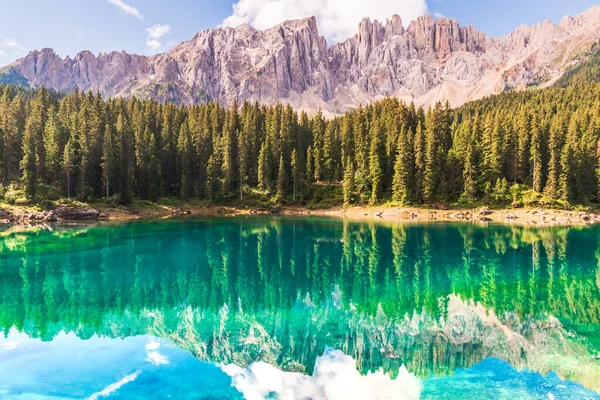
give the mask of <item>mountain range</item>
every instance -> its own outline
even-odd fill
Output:
[[[319,33],[315,17],[285,22],[263,31],[245,25],[205,30],[163,54],[148,57],[120,52],[93,54],[86,50],[73,57],[62,58],[51,49],[36,50],[0,70],[0,83],[10,83],[33,87],[45,86],[59,91],[70,92],[76,89],[98,91],[105,97],[130,96],[189,104],[214,100],[224,104],[247,100],[270,104],[281,102],[309,111],[320,109],[329,114],[336,114],[384,97],[393,96],[425,106],[441,101],[457,106],[492,94],[552,85],[570,68],[588,59],[597,49],[600,39],[600,5],[576,16],[565,16],[558,25],[548,21],[531,26],[522,26],[506,36],[492,38],[471,26],[460,26],[456,20],[425,15],[405,26],[398,15],[383,22],[366,18],[359,24],[357,34],[343,42],[331,45]]]

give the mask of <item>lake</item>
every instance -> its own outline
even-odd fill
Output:
[[[146,398],[241,399],[600,399],[600,227],[564,227],[533,228],[501,225],[365,223],[337,219],[280,217],[241,217],[217,219],[176,219],[90,226],[0,227],[0,399]]]

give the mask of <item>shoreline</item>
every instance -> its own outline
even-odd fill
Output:
[[[600,223],[600,213],[595,212],[534,208],[505,208],[491,209],[486,207],[442,210],[427,208],[381,206],[336,207],[325,209],[310,209],[303,207],[274,207],[270,209],[259,209],[244,207],[209,205],[198,206],[192,205],[171,206],[160,204],[145,205],[139,208],[113,207],[93,203],[89,205],[77,205],[73,209],[84,213],[92,210],[97,214],[97,218],[68,219],[70,218],[44,219],[48,212],[41,212],[30,207],[0,205],[0,223],[11,225],[28,225],[52,222],[126,222],[138,220],[155,220],[179,217],[226,217],[260,215],[315,216],[328,217],[367,222],[371,221],[431,223],[442,222],[455,222],[485,224],[490,223],[520,226],[588,226]]]

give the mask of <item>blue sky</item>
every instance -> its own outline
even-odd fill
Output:
[[[121,50],[141,54],[153,54],[164,50],[181,41],[191,38],[196,32],[217,26],[225,21],[230,24],[249,22],[260,28],[272,25],[285,18],[307,14],[320,14],[320,31],[332,41],[343,39],[354,31],[360,17],[366,14],[377,19],[397,13],[406,21],[424,11],[456,18],[462,25],[471,24],[491,36],[506,34],[522,24],[532,24],[549,18],[556,22],[565,14],[578,14],[599,2],[587,0],[370,0],[144,0],[0,0],[0,66],[9,63],[31,50],[52,47],[62,56],[72,56],[81,50],[90,50],[94,53]],[[235,13],[232,6],[239,1]]]

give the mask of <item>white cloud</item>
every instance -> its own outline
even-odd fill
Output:
[[[167,25],[166,25],[157,24],[147,29],[148,37],[154,39],[159,39],[170,32],[171,27]]]
[[[19,43],[11,39],[6,39],[3,41],[3,45],[7,47],[14,48],[15,48],[19,47]]]
[[[164,48],[160,39],[164,36],[170,33],[171,27],[167,25],[156,24],[146,30],[147,34],[146,45],[152,53],[156,53],[160,52]]]
[[[246,22],[258,29],[268,28],[286,20],[297,19],[313,16],[317,17],[320,33],[332,42],[340,42],[356,33],[358,24],[365,16],[382,21],[396,13],[401,16],[404,24],[427,12],[426,0],[300,0],[239,0],[233,6],[233,14],[225,19],[221,25],[236,27]]]
[[[167,357],[155,351],[154,351],[147,353],[147,357],[145,360],[156,366],[161,365],[167,365],[170,363]]]
[[[155,338],[151,338],[146,344],[145,346],[147,354],[145,361],[149,362],[156,366],[161,365],[167,365],[170,363],[167,357],[161,354],[157,350],[161,347],[161,343]]]
[[[116,6],[123,11],[128,14],[133,16],[138,19],[142,20],[143,18],[142,14],[138,11],[138,9],[132,6],[127,4],[122,0],[105,0],[112,4]]]
[[[146,343],[145,347],[147,351],[157,350],[160,346],[160,344],[156,339],[152,338]]]
[[[284,372],[268,364],[261,362],[256,363],[245,369],[235,365],[221,366],[222,370],[232,378],[232,385],[243,394],[246,400],[258,400],[274,397],[283,400],[309,399],[318,400],[360,400],[364,399],[381,400],[416,400],[420,398],[422,387],[421,381],[407,371],[405,367],[401,367],[398,377],[394,379],[380,371],[362,376],[356,368],[355,361],[350,357],[345,355],[340,351],[327,350],[322,357],[317,358],[313,375],[309,376],[291,372]]]
[[[13,62],[22,57],[26,54],[26,50],[20,43],[13,39],[4,39],[0,41],[0,67],[8,64]]]

